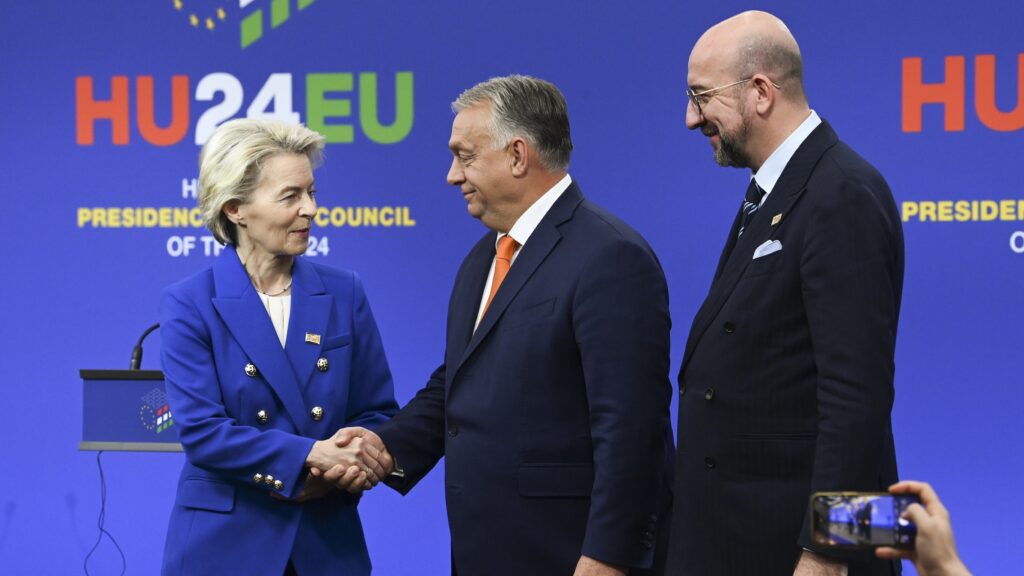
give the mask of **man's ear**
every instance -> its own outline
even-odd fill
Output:
[[[509,147],[510,160],[512,173],[514,177],[520,177],[525,176],[529,168],[529,155],[530,149],[528,143],[522,137],[516,137],[510,142]]]
[[[755,89],[756,95],[755,108],[760,115],[764,115],[770,112],[774,106],[779,95],[778,90],[770,79],[766,76],[762,74],[756,74],[751,77],[751,83]]]

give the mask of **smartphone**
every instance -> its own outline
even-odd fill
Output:
[[[917,526],[900,516],[913,503],[920,503],[917,495],[861,492],[823,492],[812,495],[809,507],[814,541],[819,545],[853,549],[870,549],[884,546],[902,549],[913,549]]]

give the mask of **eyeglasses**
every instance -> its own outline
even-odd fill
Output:
[[[703,115],[702,109],[710,100],[714,96],[721,91],[731,87],[751,81],[753,77],[744,79],[725,85],[698,92],[694,92],[692,89],[688,89],[686,93],[689,103],[693,105],[698,115]],[[768,81],[777,89],[781,89],[781,86],[772,81]]]

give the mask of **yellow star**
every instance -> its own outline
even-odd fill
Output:
[[[189,17],[190,24],[194,27],[197,27],[199,23],[199,19],[198,18],[195,14],[191,14]]]
[[[206,26],[209,30],[213,30],[215,28],[215,24],[212,18],[206,18],[205,22]]]
[[[217,13],[217,18],[221,20],[225,20],[226,16],[226,11],[222,8],[218,8]]]
[[[182,10],[183,4],[182,0],[173,0],[173,4],[176,10]]]

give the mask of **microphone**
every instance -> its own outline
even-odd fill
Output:
[[[143,354],[142,342],[150,333],[159,328],[160,324],[158,323],[149,327],[141,336],[133,349],[130,362],[129,370],[139,370],[140,368]]]

